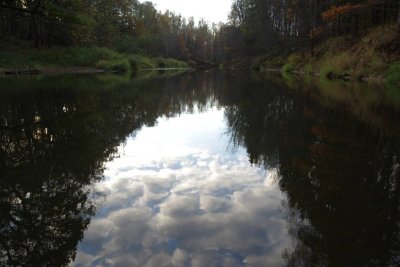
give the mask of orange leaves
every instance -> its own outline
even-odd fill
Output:
[[[310,39],[314,39],[320,35],[325,31],[325,27],[321,26],[319,27],[313,28],[309,34]]]
[[[352,4],[348,3],[348,4],[340,6],[333,6],[329,9],[321,14],[322,18],[327,21],[331,21],[337,18],[338,16],[352,12],[355,10],[363,8],[367,5],[363,4]]]

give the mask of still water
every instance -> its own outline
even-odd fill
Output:
[[[5,78],[0,81],[0,265],[11,266],[395,266],[400,264],[400,149],[398,109],[392,98],[377,90],[367,90],[357,85],[320,85],[272,77],[231,76],[220,72],[197,72],[178,75],[141,76],[134,78],[108,75]]]

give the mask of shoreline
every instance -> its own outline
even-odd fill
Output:
[[[279,72],[283,75],[288,74],[293,74],[303,76],[317,77],[321,79],[332,80],[353,81],[368,82],[388,85],[391,87],[400,87],[400,43],[399,34],[394,24],[385,26],[372,28],[364,32],[357,36],[351,35],[334,36],[314,46],[313,51],[302,49],[288,51],[284,50],[277,52],[265,54],[255,58],[252,65],[253,69],[261,73],[272,72]]]
[[[105,71],[107,70],[87,67],[59,67],[54,68],[47,68],[39,70],[40,69],[6,69],[0,70],[0,76],[8,76],[29,75],[39,75],[46,74],[44,75],[61,74],[87,74],[104,73],[109,71]]]
[[[121,72],[103,69],[99,69],[90,67],[55,67],[53,68],[45,68],[40,70],[38,69],[0,69],[0,77],[14,76],[25,75],[49,75],[70,74],[88,74],[111,73],[124,73]],[[186,70],[190,70],[194,68],[191,68],[148,68],[144,69],[139,69],[136,71],[167,71]]]
[[[379,76],[374,76],[356,77],[352,76],[346,73],[342,75],[330,75],[326,78],[333,81],[335,80],[359,82],[367,82],[377,83],[383,85],[384,83],[384,78]],[[260,74],[267,73],[279,73],[283,75],[287,74],[300,76],[304,78],[305,77],[322,77],[320,72],[308,72],[299,70],[287,71],[283,71],[282,69],[274,68],[267,68],[265,69],[260,70]]]

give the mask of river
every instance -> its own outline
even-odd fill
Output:
[[[396,98],[361,84],[317,84],[286,77],[263,77],[210,71],[186,73],[174,76],[167,73],[153,76],[78,75],[2,78],[0,83],[0,265],[11,266],[395,266],[400,264],[400,126]]]

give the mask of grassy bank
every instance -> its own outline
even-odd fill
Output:
[[[83,69],[89,69],[103,71],[128,72],[135,72],[141,69],[170,68],[187,68],[187,63],[178,60],[166,58],[154,58],[138,55],[132,55],[120,53],[107,48],[85,48],[81,47],[65,48],[56,48],[36,49],[24,44],[19,43],[11,45],[3,42],[0,45],[0,73],[4,73],[8,71],[13,71],[17,72],[21,71],[44,72],[65,72]]]
[[[394,25],[392,26],[380,27],[373,29],[362,35],[356,37],[352,36],[340,36],[329,39],[315,47],[313,55],[309,51],[297,51],[289,53],[285,52],[273,53],[260,58],[256,67],[263,72],[270,70],[279,70],[284,73],[288,72],[309,75],[319,76],[323,79],[327,79],[339,78],[347,80],[364,80],[382,83],[383,82],[390,86],[399,86],[400,78],[400,38]]]

